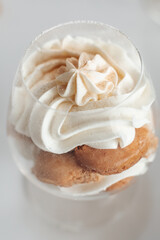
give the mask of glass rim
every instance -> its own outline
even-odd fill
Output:
[[[114,106],[110,107],[103,107],[91,109],[83,110],[79,110],[75,112],[68,111],[70,115],[74,115],[78,113],[84,114],[89,113],[93,113],[106,110],[115,109],[121,105],[123,103],[130,97],[134,94],[140,83],[143,77],[144,69],[144,65],[143,60],[138,49],[137,48],[129,38],[129,37],[117,28],[114,27],[108,24],[96,21],[86,20],[88,21],[83,20],[79,20],[77,21],[71,21],[59,24],[41,32],[38,36],[37,35],[33,41],[31,41],[31,42],[26,50],[24,55],[20,63],[18,69],[18,73],[20,70],[20,72],[22,79],[23,84],[27,92],[35,102],[36,102],[44,108],[63,114],[67,112],[65,111],[53,108],[46,104],[42,102],[34,95],[26,84],[23,77],[22,76],[22,72],[21,72],[23,64],[24,64],[25,60],[24,60],[30,48],[37,40],[38,43],[38,39],[45,34],[53,30],[60,28],[64,26],[71,25],[79,24],[96,25],[101,27],[108,28],[120,34],[121,35],[132,45],[136,52],[140,62],[140,75],[138,80],[135,86],[131,92],[131,93],[125,95],[127,95],[121,102]]]

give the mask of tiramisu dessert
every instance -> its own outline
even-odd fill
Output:
[[[31,175],[39,182],[66,194],[73,196],[83,196],[118,190],[129,184],[136,176],[144,174],[148,168],[148,163],[153,161],[158,141],[155,135],[152,105],[155,100],[155,94],[151,83],[143,69],[126,49],[109,39],[105,41],[95,34],[95,38],[68,34],[61,38],[54,37],[47,39],[48,32],[44,32],[40,37],[43,35],[43,44],[39,45],[39,37],[32,43],[36,46],[32,51],[28,51],[17,72],[16,79],[12,94],[11,103],[10,126],[11,143],[16,142],[16,146],[27,161],[32,163],[29,170]],[[25,152],[29,152],[30,156],[28,160]]]

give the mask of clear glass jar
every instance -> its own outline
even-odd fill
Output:
[[[110,26],[104,24],[92,22],[72,22],[51,28],[38,36],[31,44],[27,50],[18,68],[12,90],[11,101],[8,120],[8,137],[13,156],[19,169],[29,182],[30,190],[31,195],[35,195],[36,202],[40,207],[52,220],[65,228],[76,230],[85,227],[94,226],[103,221],[108,221],[119,212],[125,211],[125,208],[120,207],[120,203],[125,203],[126,207],[136,193],[137,182],[121,193],[111,194],[105,191],[105,184],[100,184],[101,191],[96,194],[93,190],[88,194],[79,195],[77,194],[69,194],[58,186],[40,181],[33,173],[33,169],[35,165],[36,155],[39,151],[44,150],[43,143],[44,140],[49,152],[55,152],[50,150],[54,145],[61,149],[68,147],[68,152],[75,141],[75,147],[86,143],[86,136],[90,138],[90,144],[95,133],[98,138],[98,134],[103,135],[104,129],[100,129],[104,119],[110,121],[113,116],[119,112],[119,116],[124,115],[123,110],[130,101],[136,103],[132,100],[136,97],[137,105],[136,109],[139,115],[135,116],[131,108],[127,110],[131,112],[132,119],[127,119],[128,122],[134,123],[137,128],[144,124],[148,124],[146,120],[142,125],[141,120],[142,113],[138,110],[144,107],[138,105],[147,99],[136,94],[140,92],[148,84],[152,88],[151,80],[146,75],[141,57],[138,51],[126,36],[118,30]],[[41,97],[41,92],[31,91],[32,86],[32,82],[26,83],[24,76],[31,71],[35,67],[39,60],[37,60],[35,65],[28,65],[28,70],[24,69],[24,65],[28,59],[34,58],[33,52],[38,52],[39,56],[43,56],[44,44],[55,39],[62,39],[68,35],[85,37],[97,41],[101,40],[105,42],[113,43],[121,47],[121,49],[125,49],[125,54],[136,64],[134,76],[136,83],[132,91],[121,95],[111,106],[107,106],[78,111],[70,111],[70,103],[65,104],[65,111],[55,108],[56,105],[47,104],[52,100],[52,96],[48,98]],[[84,122],[89,124],[89,132],[84,137],[78,129],[85,131],[83,127]],[[63,134],[59,136],[65,118],[66,122],[66,111],[69,125],[63,128]],[[92,128],[92,121],[95,120],[98,126],[95,132]],[[75,137],[69,141],[72,129],[75,129]],[[113,122],[109,122],[108,127],[115,132]],[[143,164],[143,174],[147,169],[148,163]],[[127,69],[132,73],[131,64]],[[152,119],[150,125],[154,128]],[[114,183],[120,180],[116,178]],[[150,118],[153,117],[151,112]],[[68,143],[65,144],[66,138]],[[113,120],[117,120],[117,116]],[[142,175],[137,173],[134,175]],[[113,56],[116,54],[112,52]],[[124,61],[120,59],[119,62]]]

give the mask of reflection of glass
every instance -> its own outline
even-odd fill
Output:
[[[145,8],[148,13],[148,14],[153,21],[159,24],[160,24],[160,0],[143,0],[142,2]]]
[[[114,204],[118,199],[122,198],[124,202],[129,202],[133,192],[134,185],[126,190],[124,195],[120,193],[115,195],[110,195],[104,191],[107,187],[105,185],[109,178],[115,183],[124,178],[143,174],[147,171],[148,162],[153,161],[155,146],[148,136],[154,139],[152,131],[153,126],[152,111],[149,110],[154,99],[151,80],[146,76],[141,58],[138,51],[128,39],[127,37],[117,30],[107,25],[95,23],[71,23],[62,25],[51,29],[43,33],[32,42],[25,55],[18,69],[12,91],[11,105],[9,114],[8,129],[9,140],[13,155],[20,170],[26,177],[30,181],[37,187],[37,191],[41,189],[44,194],[44,198],[38,196],[42,204],[46,204],[46,211],[50,213],[60,225],[65,220],[67,228],[79,229],[84,226],[94,225],[102,221],[107,217],[112,217],[120,212],[121,207],[114,208]],[[134,76],[135,84],[131,78],[129,83],[132,91],[128,92],[122,85],[122,92],[113,97],[107,106],[99,108],[91,108],[79,111],[69,111],[73,101],[68,100],[70,96],[65,101],[65,109],[59,109],[48,104],[52,103],[57,103],[51,94],[53,89],[48,89],[52,82],[47,82],[47,84],[41,88],[34,88],[34,84],[39,87],[37,79],[41,77],[36,71],[27,83],[24,78],[26,72],[32,72],[32,68],[36,67],[39,63],[39,58],[47,62],[43,55],[45,50],[43,47],[46,42],[55,38],[62,39],[68,34],[75,36],[81,36],[95,40],[97,37],[104,41],[116,44],[126,51],[125,56],[134,62],[129,63],[128,70]],[[57,143],[55,140],[58,134],[56,126],[62,125],[61,130],[66,133],[59,138],[60,144],[67,135],[68,129],[72,123],[77,132],[76,137],[81,126],[82,127],[81,134],[79,138],[74,137],[75,141],[80,141],[84,137],[82,133],[85,131],[83,119],[86,119],[86,115],[89,122],[86,137],[91,136],[89,140],[92,145],[92,138],[101,131],[103,137],[105,128],[101,130],[102,124],[106,124],[106,118],[109,124],[104,126],[114,135],[119,144],[123,144],[119,140],[121,136],[117,137],[115,131],[122,131],[123,128],[119,125],[121,118],[126,117],[124,123],[127,123],[128,128],[123,137],[128,140],[133,128],[129,124],[135,124],[135,128],[139,129],[145,125],[148,128],[142,131],[143,135],[147,133],[147,143],[142,151],[147,151],[145,156],[136,160],[143,160],[133,164],[134,171],[130,168],[122,173],[122,175],[115,174],[111,174],[106,176],[101,175],[99,181],[95,183],[86,183],[85,189],[91,186],[86,195],[80,196],[78,192],[82,185],[80,184],[74,188],[75,184],[71,190],[74,194],[70,194],[70,189],[66,187],[60,187],[49,183],[49,166],[45,173],[41,167],[39,171],[40,177],[43,177],[43,182],[39,180],[33,173],[38,159],[41,155],[45,157],[48,152],[52,155],[56,152],[49,150],[55,148]],[[119,77],[118,81],[121,82],[121,78],[125,79],[127,78],[123,71],[114,63],[113,64]],[[126,59],[122,58],[120,49],[118,54],[112,51],[113,56],[120,60],[120,64],[127,65]],[[140,151],[139,146],[143,144],[143,139],[139,141],[139,145],[135,144],[136,148],[130,149],[134,155],[136,150],[138,158]],[[37,59],[35,65],[28,64],[28,70],[24,69],[24,64],[29,59]],[[72,73],[77,74],[80,70],[75,68],[73,62],[67,62]],[[54,56],[58,59],[64,58],[69,59],[67,50],[62,57],[57,50]],[[99,126],[93,134],[91,127],[93,119],[97,120],[95,126]],[[68,136],[66,147],[70,146],[74,141]],[[102,190],[96,194],[93,190],[95,185]],[[96,47],[91,55],[98,55]],[[86,84],[89,90],[89,94],[91,89],[95,87]],[[47,57],[53,54],[47,51],[45,53]],[[69,154],[73,154],[73,149],[68,149]],[[133,74],[132,63],[136,63]],[[58,149],[59,152],[64,148],[63,144]],[[42,157],[40,165],[44,164],[44,158]],[[126,108],[128,101],[132,106]],[[67,211],[62,210],[64,206],[67,206]],[[68,127],[62,124],[68,121]],[[118,121],[116,128],[112,124]],[[69,61],[78,60],[72,57]],[[62,85],[61,92],[66,88]],[[113,85],[112,78],[109,87]],[[72,127],[69,132],[72,137]],[[122,149],[118,144],[116,149]],[[114,122],[109,121],[113,116]],[[78,146],[84,144],[84,142],[80,142]],[[120,155],[118,156],[115,160],[120,159]],[[78,122],[78,128],[74,123]],[[48,69],[47,66],[42,74]],[[147,154],[152,155],[150,159]],[[146,90],[141,98],[144,89]],[[89,106],[94,102],[90,101]],[[36,51],[37,55],[32,55]],[[53,72],[49,69],[49,74]],[[63,155],[58,152],[58,156]],[[77,56],[75,53],[71,55]],[[128,175],[123,175],[127,172]],[[125,157],[122,162],[126,160]],[[100,53],[104,56],[103,52]],[[73,84],[72,88],[75,89]],[[46,152],[46,146],[48,147]],[[95,171],[91,173],[95,174]]]

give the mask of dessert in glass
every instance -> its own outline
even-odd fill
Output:
[[[116,198],[120,194],[118,190],[123,189],[138,176],[142,175],[147,171],[149,163],[154,160],[158,141],[155,133],[153,109],[153,104],[155,100],[155,94],[150,77],[146,74],[140,54],[128,38],[118,30],[108,25],[92,22],[72,22],[51,28],[38,36],[31,44],[27,50],[18,68],[13,86],[8,121],[8,136],[13,155],[20,170],[34,185],[46,192],[54,199],[58,199],[55,205],[58,209],[58,202],[72,201],[77,205],[79,200],[85,204],[85,200],[103,199],[106,203],[114,191]]]

